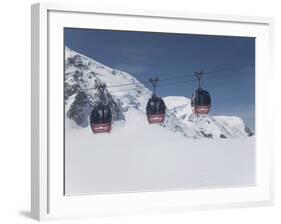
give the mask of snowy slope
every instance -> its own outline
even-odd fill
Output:
[[[80,54],[66,47],[65,50],[65,100],[66,114],[68,121],[72,120],[71,124],[80,128],[88,128],[89,124],[89,116],[94,104],[100,101],[100,97],[95,87],[95,82],[107,84],[106,92],[106,101],[110,104],[113,114],[113,128],[112,132],[121,131],[126,131],[128,124],[135,124],[134,129],[139,128],[135,120],[130,119],[132,109],[137,113],[148,131],[152,131],[156,127],[169,132],[174,132],[189,138],[233,138],[249,136],[249,131],[242,120],[237,117],[229,117],[223,116],[217,117],[207,116],[194,119],[191,121],[189,118],[191,114],[190,99],[183,97],[165,97],[164,100],[167,105],[166,117],[163,125],[148,125],[146,120],[145,109],[147,101],[151,95],[151,91],[148,89],[134,77],[128,73],[116,70],[102,64],[94,60]]]
[[[122,128],[109,134],[104,134],[94,135],[85,128],[76,129],[70,128],[68,123],[66,129],[65,150],[65,179],[66,195],[94,194],[99,193],[151,191],[185,189],[193,188],[247,186],[251,186],[255,184],[255,138],[213,139],[196,139],[184,138],[181,134],[172,132],[158,125],[149,125],[146,120],[141,111],[131,107],[126,114],[127,121]]]

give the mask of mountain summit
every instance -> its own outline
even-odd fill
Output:
[[[98,91],[94,88],[96,83],[106,83],[105,96],[105,100],[110,106],[112,110],[113,126],[113,132],[126,127],[126,123],[134,125],[136,130],[141,125],[149,128],[149,124],[139,124],[146,121],[146,113],[145,112],[146,104],[151,95],[151,91],[134,77],[128,73],[111,68],[83,55],[65,47],[65,81],[64,90],[66,121],[80,128],[89,128],[89,117],[94,104],[101,101]],[[253,136],[252,132],[245,124],[241,118],[232,116],[212,116],[210,115],[197,117],[192,115],[190,104],[190,99],[182,96],[168,96],[163,98],[167,106],[165,122],[161,125],[163,129],[177,133],[189,138],[235,138]]]

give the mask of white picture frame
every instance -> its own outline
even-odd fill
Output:
[[[146,213],[183,211],[194,209],[260,206],[273,205],[273,154],[272,137],[270,133],[273,124],[270,114],[270,106],[274,106],[270,97],[273,77],[272,64],[273,34],[273,18],[268,18],[197,13],[136,10],[114,9],[99,9],[93,6],[87,6],[41,3],[32,5],[32,122],[31,175],[32,179],[31,186],[31,214],[34,219],[41,220],[68,218],[95,217]],[[64,77],[57,75],[60,79],[55,78],[53,74],[62,74],[63,46],[62,27],[74,27],[131,30],[178,32],[182,28],[182,32],[242,36],[253,36],[257,38],[256,67],[256,166],[257,178],[255,186],[212,189],[203,189],[170,191],[110,194],[78,196],[64,196],[63,187],[63,143],[61,129],[58,125],[62,123],[63,97],[56,97],[59,95],[63,96],[61,81]]]

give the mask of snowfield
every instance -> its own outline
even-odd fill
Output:
[[[66,48],[65,55],[65,191],[67,195],[119,192],[149,191],[197,188],[247,186],[255,184],[255,138],[252,132],[240,117],[220,116],[193,116],[190,105],[190,99],[184,96],[168,96],[163,98],[167,107],[165,121],[163,125],[149,125],[146,118],[145,109],[147,101],[151,95],[151,91],[130,74],[113,69],[85,56]],[[111,106],[113,119],[111,134],[92,134],[89,124],[89,116],[94,104],[100,100],[100,96],[94,87],[96,82],[107,84],[105,100]]]
[[[201,188],[243,186],[255,185],[255,158],[254,137],[237,139],[203,139],[199,140],[186,138],[178,133],[172,133],[168,130],[158,125],[149,125],[144,118],[141,113],[132,108],[127,114],[128,122],[120,126],[115,126],[114,131],[110,134],[92,134],[88,129],[82,128],[76,129],[72,127],[67,127],[66,143],[65,166],[66,194],[73,195],[99,193],[149,191],[196,188]]]

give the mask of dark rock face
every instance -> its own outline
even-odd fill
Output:
[[[67,58],[66,62],[66,66],[70,66],[73,65],[79,69],[84,69],[84,70],[89,68],[87,63],[86,65],[83,61],[81,56],[79,55],[74,55],[73,57]]]
[[[249,127],[245,126],[245,131],[248,135],[250,137],[254,135],[254,133]]]
[[[74,102],[71,105],[69,110],[67,111],[67,115],[68,117],[76,122],[76,124],[82,127],[87,127],[89,124],[89,118],[91,111],[93,108],[94,107],[90,105],[86,95],[85,92],[78,91],[77,96],[76,94]]]
[[[64,96],[66,101],[70,96],[71,96],[78,92],[79,86],[78,84],[70,85],[67,83],[65,83],[64,90]]]
[[[205,133],[204,131],[199,132],[203,135],[202,136],[206,137],[207,138],[213,138],[213,135],[209,133]]]

